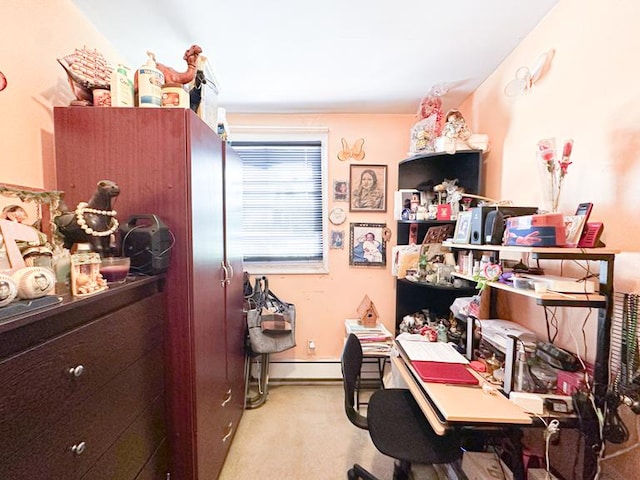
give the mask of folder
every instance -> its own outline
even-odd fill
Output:
[[[448,384],[471,385],[475,385],[479,384],[478,379],[468,370],[464,364],[447,362],[425,361],[411,361],[411,364],[424,382],[444,383]]]

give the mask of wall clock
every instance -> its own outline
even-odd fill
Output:
[[[331,223],[335,225],[339,225],[343,223],[346,219],[346,213],[343,208],[338,207],[332,208],[329,214],[329,219]]]

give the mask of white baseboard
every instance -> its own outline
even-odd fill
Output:
[[[342,380],[342,376],[340,360],[328,360],[324,361],[273,361],[270,363],[269,376],[271,380]],[[362,373],[376,372],[376,364],[365,361],[362,368]]]
[[[342,379],[340,360],[311,362],[296,361],[278,362],[273,360],[270,364],[269,375],[271,380],[300,380],[304,379],[325,380],[338,380]]]

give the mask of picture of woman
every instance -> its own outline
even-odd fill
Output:
[[[378,165],[352,165],[350,183],[355,186],[351,194],[350,211],[378,211],[382,212],[386,211],[386,197],[385,193],[386,179],[386,166]]]

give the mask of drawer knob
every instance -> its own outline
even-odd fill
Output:
[[[69,368],[68,372],[71,376],[76,377],[76,378],[81,376],[83,374],[84,370],[84,369],[83,365],[78,365],[78,366],[71,368]]]
[[[81,442],[77,444],[76,444],[71,447],[71,450],[74,454],[79,455],[80,455],[85,451],[86,447],[86,443],[85,442]]]

